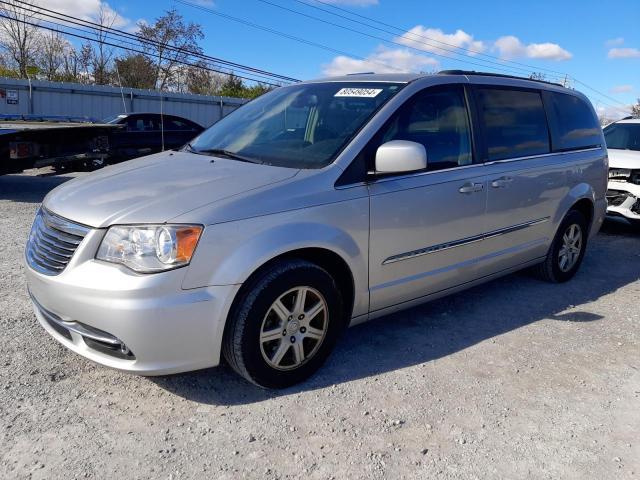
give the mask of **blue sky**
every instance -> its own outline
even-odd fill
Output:
[[[567,73],[600,93],[574,81],[571,85],[589,95],[596,106],[618,117],[623,104],[633,103],[640,95],[640,2],[636,0],[618,0],[615,5],[593,0],[519,2],[498,0],[441,2],[421,0],[321,0],[360,15],[375,19],[397,28],[373,24],[394,34],[386,33],[304,6],[306,2],[348,17],[345,12],[312,0],[265,0],[270,3],[318,17],[389,40],[368,37],[289,12],[260,0],[186,0],[220,13],[229,15],[342,51],[343,55],[274,35],[171,0],[140,1],[110,0],[109,5],[130,25],[141,19],[151,21],[174,5],[186,18],[202,24],[206,37],[202,45],[207,54],[302,79],[349,71],[392,70],[429,71],[454,68],[485,70],[503,69],[526,75],[532,68],[553,77]],[[47,0],[47,4],[65,9],[81,3],[87,14],[101,0]],[[460,46],[473,52],[456,50],[471,56],[452,55],[453,46]],[[366,23],[372,22],[359,17],[350,17]],[[498,63],[484,65],[483,60]]]

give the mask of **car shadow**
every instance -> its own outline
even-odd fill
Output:
[[[35,203],[41,203],[49,191],[74,177],[66,175],[52,175],[48,174],[36,175],[12,174],[0,176],[0,200],[7,200],[16,202]]]
[[[201,403],[223,405],[246,404],[380,375],[386,372],[434,361],[524,326],[541,321],[590,322],[604,320],[602,316],[589,310],[590,303],[628,284],[640,279],[639,261],[629,261],[629,255],[640,258],[640,242],[635,252],[629,252],[629,232],[625,226],[607,225],[591,247],[578,275],[570,282],[555,285],[539,281],[524,272],[514,274],[442,299],[357,326],[347,331],[323,368],[311,379],[299,385],[280,391],[266,391],[252,385],[242,379],[226,366],[178,375],[150,378],[157,385],[184,398]]]

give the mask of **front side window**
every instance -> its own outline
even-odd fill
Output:
[[[590,107],[581,99],[573,95],[554,92],[550,92],[551,103],[551,107],[556,118],[556,122],[555,133],[558,138],[554,138],[554,149],[561,150],[567,150],[592,147],[601,145],[601,129]]]
[[[640,123],[619,123],[617,124],[612,124],[604,129],[605,140],[608,148],[613,149],[629,150],[640,151]]]
[[[477,91],[479,114],[484,126],[485,138],[488,160],[491,161],[550,153],[549,133],[546,116],[540,92],[510,89],[486,88],[480,87]]]
[[[399,109],[383,129],[376,143],[379,145],[394,140],[407,140],[422,144],[427,152],[427,170],[439,170],[472,164],[472,157],[470,128],[463,87],[450,87],[448,88],[434,88],[423,91],[412,98]]]
[[[278,88],[246,104],[215,124],[191,142],[189,149],[195,153],[219,153],[249,161],[293,168],[321,168],[331,163],[345,146],[383,104],[401,89],[401,84],[365,82],[327,82],[305,84]]]

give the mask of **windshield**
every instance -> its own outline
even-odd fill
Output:
[[[633,150],[640,151],[640,123],[619,123],[610,125],[604,129],[604,133],[607,145],[608,148],[613,149]]]
[[[311,169],[324,167],[333,161],[342,149],[381,106],[400,90],[402,85],[386,83],[371,83],[327,82],[281,87],[250,102],[215,124],[189,144],[190,150],[196,153],[223,154],[227,157],[284,167]]]
[[[120,114],[116,114],[118,115],[114,115],[104,118],[101,123],[115,124],[119,123],[120,119],[126,118],[126,115]]]

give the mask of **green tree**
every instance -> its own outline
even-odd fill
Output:
[[[250,99],[255,98],[273,89],[273,87],[260,83],[258,83],[252,86],[246,86],[241,78],[231,74],[226,79],[219,91],[218,94],[224,96],[240,98],[248,98]]]
[[[150,89],[154,88],[154,78],[155,68],[152,62],[146,56],[139,54],[132,54],[125,57],[116,59],[115,62],[116,74],[115,78],[119,78],[122,86],[134,88]]]

